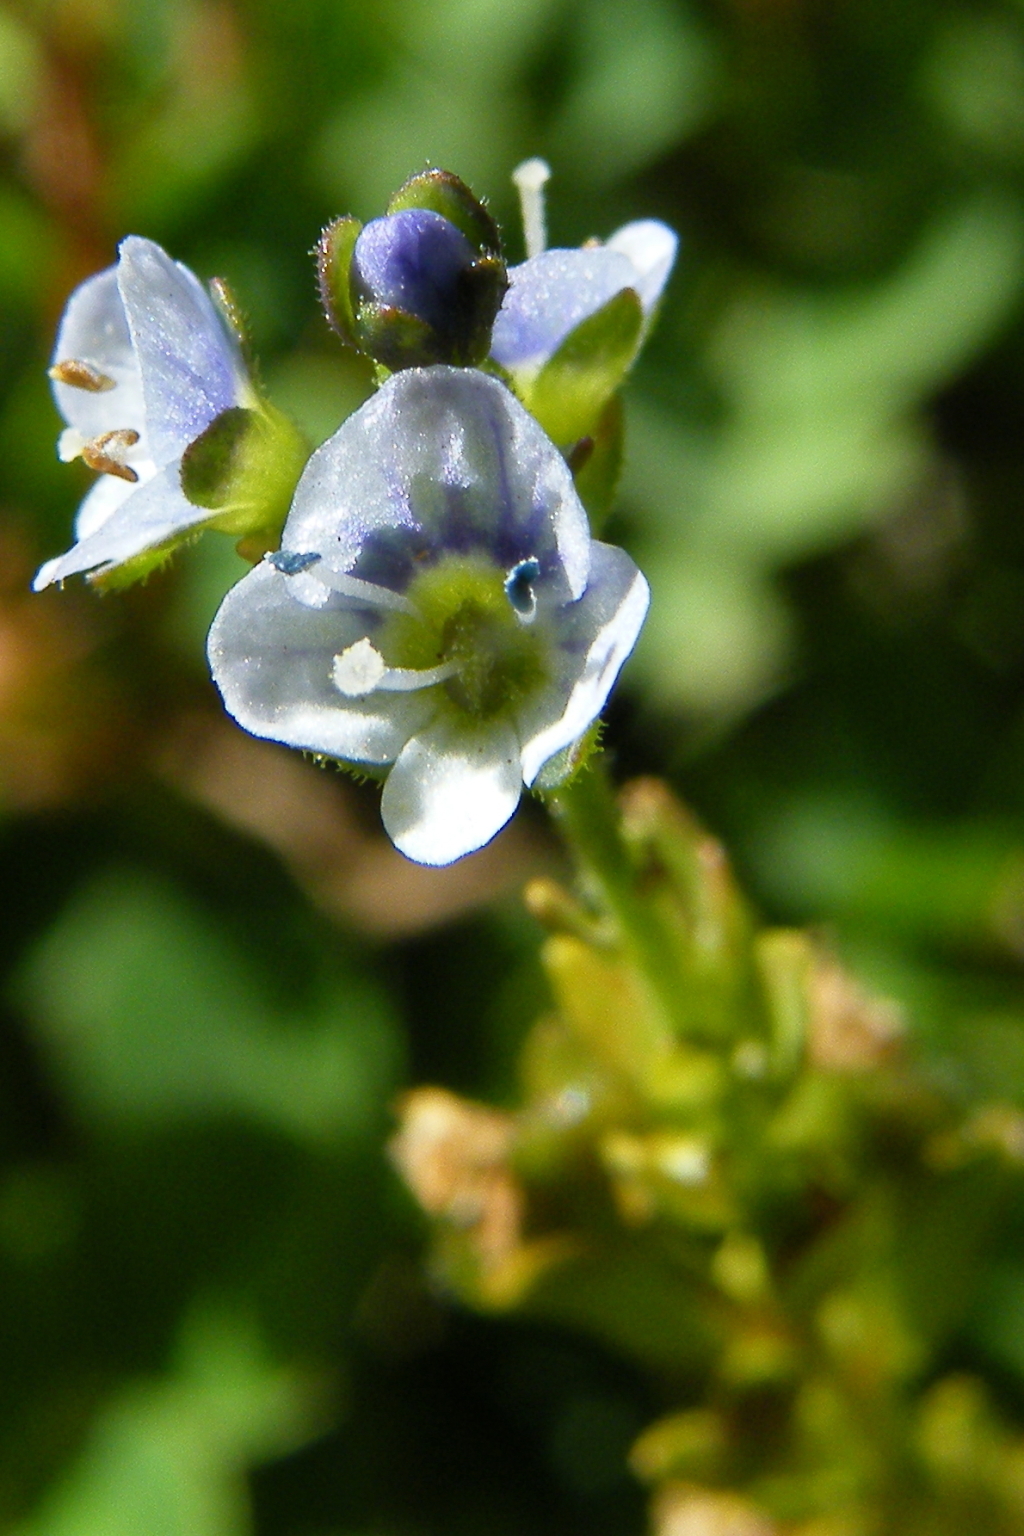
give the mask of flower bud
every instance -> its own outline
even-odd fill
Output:
[[[319,248],[320,284],[329,319],[344,339],[390,370],[441,363],[473,367],[487,357],[493,323],[507,288],[506,270],[500,256],[497,230],[489,214],[456,177],[434,170],[409,180],[392,199],[386,214],[363,227],[348,216],[325,229]]]

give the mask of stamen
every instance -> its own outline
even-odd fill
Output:
[[[116,387],[116,381],[86,361],[78,359],[68,359],[53,365],[49,370],[49,375],[54,381],[90,392],[96,393],[109,391]]]
[[[88,467],[96,471],[113,475],[132,483],[138,482],[138,473],[126,463],[126,452],[140,441],[140,435],[135,429],[119,429],[99,435],[90,442],[86,442],[81,449],[81,456]]]
[[[336,571],[321,560],[314,573],[315,579],[341,595],[368,606],[406,613],[414,617],[421,617],[418,610],[409,598],[388,588]]]
[[[444,681],[455,674],[457,668],[454,663],[445,663],[433,668],[423,669],[389,668],[380,653],[368,638],[364,637],[333,658],[332,680],[340,692],[348,697],[363,697],[377,690],[398,692],[417,691]]]
[[[550,167],[544,160],[534,157],[523,162],[512,172],[512,179],[519,192],[527,257],[531,258],[545,252],[547,239],[546,232],[545,203],[543,189],[551,175]]]
[[[512,607],[520,618],[528,623],[533,619],[536,609],[536,596],[532,585],[540,573],[540,564],[536,557],[529,557],[520,561],[509,571],[504,584],[504,590]]]

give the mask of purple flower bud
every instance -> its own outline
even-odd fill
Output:
[[[369,222],[360,232],[353,250],[350,277],[357,343],[391,369],[441,362],[474,365],[487,354],[491,327],[507,285],[504,266],[494,255],[478,253],[463,233],[445,217],[427,208],[408,208]]]
[[[370,221],[361,231],[353,252],[352,279],[358,298],[414,315],[442,333],[451,326],[453,309],[458,306],[460,285],[465,272],[472,266],[477,256],[466,237],[440,214],[416,207]]]

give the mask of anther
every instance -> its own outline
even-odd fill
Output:
[[[512,173],[512,178],[519,194],[522,216],[527,257],[531,258],[545,252],[547,242],[544,194],[543,190],[552,173],[545,160],[535,157],[522,162]]]
[[[536,611],[536,596],[532,585],[540,573],[540,563],[534,556],[520,561],[509,571],[504,584],[504,590],[512,607],[520,618],[527,622],[531,621]]]
[[[53,365],[49,370],[49,375],[54,381],[92,393],[106,392],[116,387],[116,381],[89,363],[79,359],[68,359]]]
[[[132,483],[138,482],[138,473],[124,461],[127,451],[139,442],[140,435],[135,429],[118,429],[100,435],[82,446],[81,456],[88,467],[98,472],[110,474]]]
[[[292,576],[301,573],[322,560],[320,554],[316,552],[302,552],[279,550],[266,553],[264,559],[283,575]]]

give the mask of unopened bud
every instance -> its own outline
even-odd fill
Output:
[[[325,228],[318,247],[319,283],[327,316],[342,338],[390,370],[441,363],[472,367],[482,362],[489,351],[493,323],[508,285],[497,229],[489,213],[459,179],[444,171],[431,171],[410,179],[391,200],[385,215],[363,226],[350,215]]]

